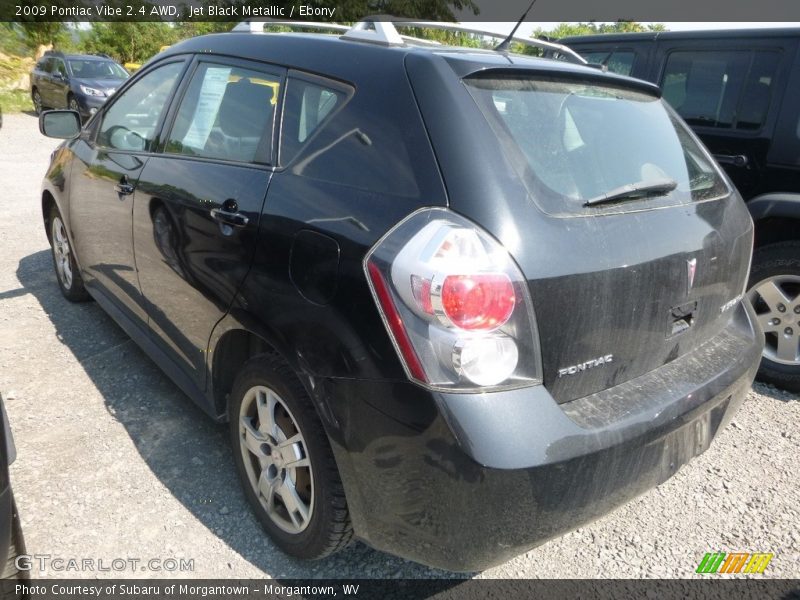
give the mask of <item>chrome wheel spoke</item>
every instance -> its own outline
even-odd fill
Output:
[[[275,509],[275,497],[281,482],[279,478],[276,478],[270,481],[266,476],[266,472],[262,472],[259,478],[258,485],[258,491],[264,499],[266,503],[266,508],[269,513],[274,513]]]
[[[309,459],[305,457],[301,457],[289,462],[285,462],[285,468],[293,470],[299,468],[310,468],[310,463]]]
[[[294,469],[302,467],[310,467],[310,463],[307,457],[303,436],[298,433],[278,445],[278,449],[283,457],[283,466],[288,469]]]
[[[263,446],[267,441],[263,434],[253,426],[249,417],[242,417],[240,421],[240,427],[242,443],[247,450],[258,458],[263,458],[266,454],[263,449]]]
[[[776,318],[772,312],[762,314],[757,317],[760,325],[765,333],[779,331],[780,325],[775,323],[775,318]]]
[[[770,309],[770,313],[777,315],[785,312],[787,307],[792,304],[792,300],[788,298],[779,285],[777,280],[772,280],[761,285],[756,288],[756,292],[760,296]],[[783,307],[783,311],[779,310],[779,307]]]
[[[797,361],[798,357],[798,339],[797,326],[790,328],[793,334],[789,334],[779,331],[777,334],[777,348],[776,353],[778,358],[784,361]]]
[[[309,508],[298,495],[293,483],[288,478],[279,489],[279,493],[289,516],[295,526],[299,529],[304,527],[309,518]]]
[[[275,411],[278,403],[276,395],[270,390],[265,390],[257,395],[257,409],[259,421],[259,430],[264,433],[270,435],[274,438],[278,438],[279,430],[275,416]]]

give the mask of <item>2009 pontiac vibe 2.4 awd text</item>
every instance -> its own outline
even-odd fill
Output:
[[[356,539],[409,559],[452,570],[483,570],[603,514],[666,479],[706,447],[742,404],[759,362],[763,337],[743,293],[752,246],[752,219],[729,180],[652,84],[573,63],[486,50],[434,46],[400,35],[392,23],[366,21],[332,34],[232,33],[194,38],[172,46],[125,83],[80,130],[76,113],[55,110],[40,116],[43,133],[67,139],[54,153],[40,199],[59,284],[68,300],[95,299],[201,408],[218,421],[229,421],[236,466],[251,506],[276,545],[293,556],[319,559]]]

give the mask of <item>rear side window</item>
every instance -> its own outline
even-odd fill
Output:
[[[52,65],[52,58],[43,58],[37,63],[36,68],[41,71],[48,73],[50,72]]]
[[[267,164],[271,163],[274,114],[281,82],[280,76],[228,65],[204,63],[198,67],[182,100],[165,149],[167,153],[179,154],[198,157]]]
[[[290,77],[288,81],[281,135],[280,159],[282,164],[290,163],[300,151],[333,115],[336,111],[342,107],[352,93],[352,88],[315,78],[301,79]]]
[[[345,186],[367,192],[417,198],[419,192],[414,167],[405,142],[405,133],[399,128],[402,121],[386,113],[386,105],[371,103],[348,102],[354,93],[351,87],[321,79],[293,79],[290,75],[284,107],[284,114],[281,132],[281,164],[287,166],[293,174],[321,182]]]
[[[66,78],[67,74],[66,67],[64,61],[60,59],[55,59],[53,64],[53,68],[52,72],[57,73],[61,75]]]
[[[636,56],[633,51],[625,50],[607,51],[602,51],[582,52],[581,55],[591,64],[598,64],[605,65],[610,72],[628,76],[631,74]]]
[[[756,130],[763,126],[768,112],[775,75],[781,54],[776,51],[731,50],[727,51],[677,51],[669,54],[662,79],[663,96],[691,126]]]
[[[464,80],[468,89],[497,135],[508,157],[527,184],[535,200],[549,214],[591,214],[648,208],[720,197],[730,192],[715,166],[687,129],[661,100],[643,92],[586,82],[544,77],[525,77],[511,75],[499,77],[475,77]],[[642,193],[640,197],[627,197],[624,202],[603,202],[591,206],[597,199],[617,192],[626,186],[645,188],[654,185],[671,188],[660,193]]]

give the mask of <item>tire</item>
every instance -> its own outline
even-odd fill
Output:
[[[52,205],[49,219],[51,250],[56,275],[60,289],[65,298],[72,302],[81,302],[91,299],[84,286],[70,243],[63,220],[57,207]]]
[[[83,118],[80,112],[80,108],[77,101],[71,94],[68,98],[67,106],[69,110],[72,110],[78,113],[81,123],[83,122]]]
[[[800,242],[792,241],[767,245],[756,249],[748,285],[748,295],[757,313],[759,322],[765,333],[765,349],[757,376],[758,380],[763,381],[792,392],[800,392]]]
[[[263,528],[279,548],[287,554],[302,559],[320,559],[341,550],[350,543],[353,533],[344,491],[329,442],[312,402],[305,389],[290,368],[276,355],[260,355],[248,361],[236,377],[231,394],[228,412],[235,465],[248,501]],[[279,447],[287,438],[296,440],[291,446]],[[243,440],[250,440],[249,448]]]
[[[43,112],[44,108],[42,101],[41,95],[38,89],[34,88],[32,95],[32,101],[34,106],[34,110],[37,115],[39,115]]]
[[[0,579],[9,580],[26,580],[30,578],[29,571],[20,571],[17,567],[16,562],[16,558],[21,555],[26,554],[26,550],[19,517],[16,504],[13,504],[12,531],[12,537],[7,560],[3,567]]]

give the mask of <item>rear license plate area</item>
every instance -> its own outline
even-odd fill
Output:
[[[685,425],[666,436],[663,441],[660,483],[671,477],[684,465],[694,458],[707,450],[716,434],[731,399],[730,395],[711,409],[694,418],[691,422]]]

